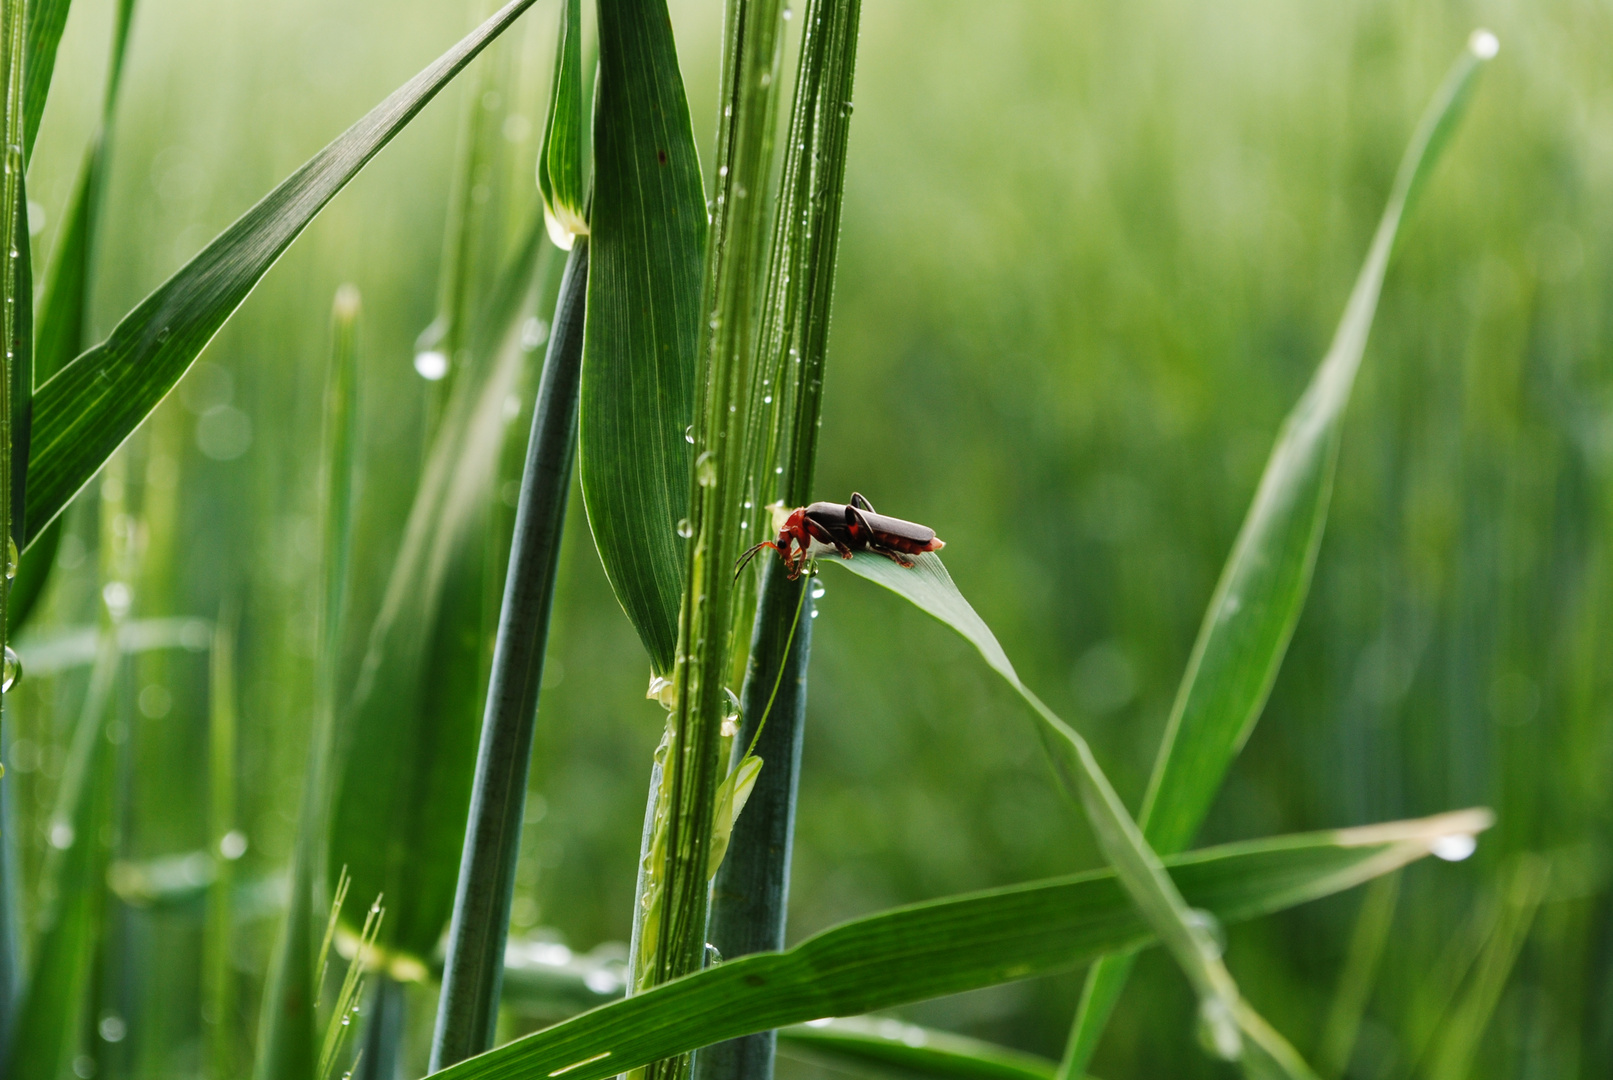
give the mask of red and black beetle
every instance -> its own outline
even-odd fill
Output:
[[[736,563],[736,574],[763,548],[775,549],[789,568],[789,578],[795,581],[810,558],[833,551],[846,560],[863,551],[881,555],[907,568],[915,565],[908,556],[941,549],[945,545],[928,526],[876,513],[866,498],[854,492],[849,503],[816,502],[791,512],[781,527],[775,541],[763,541],[746,551]]]

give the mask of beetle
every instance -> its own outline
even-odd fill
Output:
[[[736,563],[736,577],[752,557],[765,548],[775,549],[789,568],[789,579],[796,580],[809,559],[831,551],[848,560],[857,552],[868,552],[884,556],[904,567],[915,565],[909,556],[938,550],[945,546],[932,529],[923,525],[877,513],[866,498],[854,491],[849,503],[817,502],[791,511],[781,527],[776,540],[763,541],[744,552]]]

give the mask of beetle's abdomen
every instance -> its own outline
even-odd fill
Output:
[[[921,524],[874,513],[864,513],[864,517],[875,534],[873,538],[875,542],[905,554],[916,554],[940,549],[945,544],[937,538],[934,530]]]

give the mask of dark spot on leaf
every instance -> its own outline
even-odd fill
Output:
[[[743,980],[747,986],[757,987],[765,985],[766,981],[765,977],[753,973],[745,976]]]
[[[658,149],[657,153],[658,159],[660,164],[665,165],[668,163],[668,153],[663,149]]]

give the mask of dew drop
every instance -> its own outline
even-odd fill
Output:
[[[1223,953],[1226,945],[1226,932],[1218,918],[1206,909],[1193,908],[1188,911],[1188,922],[1204,931],[1217,957]]]
[[[705,959],[707,967],[714,967],[723,963],[723,958],[716,946],[708,942],[706,946]]]
[[[686,442],[691,444],[695,443],[692,425],[688,425],[685,430],[684,437]]]
[[[13,539],[8,538],[7,559],[5,569],[5,576],[8,581],[14,579],[17,571],[19,556],[17,547]]]
[[[75,838],[75,832],[72,825],[64,821],[58,821],[52,824],[49,834],[49,840],[52,847],[58,850],[65,850],[71,847]]]
[[[449,366],[449,360],[446,354],[438,350],[426,350],[416,354],[414,358],[414,366],[418,374],[428,381],[440,381],[448,374]]]
[[[0,672],[0,693],[9,692],[21,677],[22,669],[20,658],[10,646],[6,646],[4,651],[3,672]]]
[[[679,536],[685,539],[693,537],[693,526],[687,517],[679,520],[676,526],[676,531]]]
[[[714,453],[708,450],[702,453],[696,461],[696,476],[698,484],[703,487],[709,487],[715,484],[717,479],[717,466]]]
[[[816,619],[819,615],[819,611],[814,608],[810,614],[811,618]]]
[[[776,475],[782,475],[783,470],[782,466],[776,466],[774,471]]]
[[[814,577],[810,591],[810,595],[814,600],[822,598],[826,594],[826,589],[819,579]]]
[[[772,404],[773,398],[771,394],[764,396],[763,401],[764,404]]]
[[[725,165],[720,167],[719,168],[718,173],[719,177],[726,177],[729,172],[729,167]]]
[[[1430,852],[1442,860],[1455,862],[1464,860],[1473,854],[1476,849],[1476,838],[1470,834],[1459,833],[1440,837],[1431,843]]]

